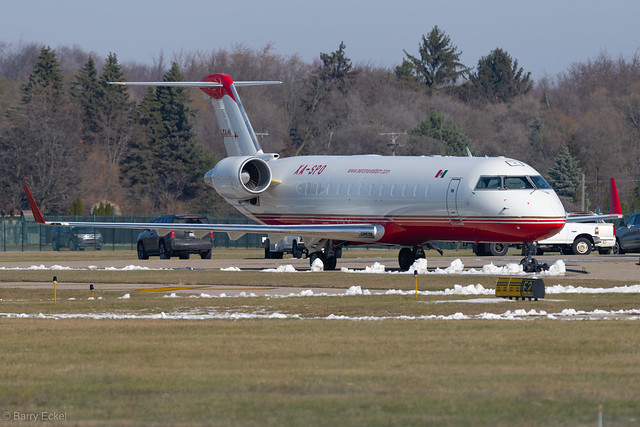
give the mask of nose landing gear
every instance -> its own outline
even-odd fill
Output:
[[[525,256],[520,262],[525,272],[533,273],[537,273],[544,270],[548,270],[550,266],[546,263],[540,265],[535,258],[532,257],[536,254],[537,248],[537,242],[523,242],[523,253]]]

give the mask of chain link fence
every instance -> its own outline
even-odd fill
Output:
[[[52,235],[53,227],[37,223],[27,219],[23,216],[2,216],[2,223],[0,227],[0,250],[5,252],[14,251],[52,251]],[[123,229],[101,228],[97,227],[96,230],[102,234],[103,242],[102,250],[136,250],[137,236],[144,229]],[[146,223],[152,222],[155,216],[148,215],[146,216],[111,216],[107,217],[95,216],[47,216],[47,221],[111,222],[123,222]],[[214,233],[214,246],[228,248],[262,248],[262,234],[246,234],[238,240],[230,240],[225,232]],[[242,215],[227,214],[223,216],[208,216],[209,223],[226,224],[256,224],[252,220]],[[94,249],[87,246],[87,250]]]

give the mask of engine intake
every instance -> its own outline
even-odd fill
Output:
[[[266,161],[256,157],[250,157],[234,156],[225,158],[219,161],[214,168],[206,173],[204,178],[206,183],[211,186],[224,198],[241,200],[252,198],[266,190],[269,186],[271,182],[271,171]]]

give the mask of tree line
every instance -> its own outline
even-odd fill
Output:
[[[241,96],[264,150],[289,155],[319,154],[450,155],[502,155],[523,160],[541,172],[559,192],[567,209],[577,209],[581,174],[586,178],[587,209],[607,208],[608,178],[616,177],[624,210],[634,211],[640,208],[640,57],[612,59],[605,51],[555,76],[547,76],[537,82],[504,49],[496,48],[480,59],[473,69],[460,62],[461,52],[437,25],[419,41],[417,52],[404,51],[405,60],[391,70],[351,62],[344,42],[333,52],[323,53],[311,64],[295,56],[277,55],[269,44],[259,51],[238,45],[231,50],[181,52],[167,61],[161,54],[152,65],[118,63],[115,52],[103,60],[78,48],[59,47],[55,50],[32,44],[14,47],[0,43],[0,154],[4,165],[10,165],[0,179],[5,197],[0,200],[0,212],[13,213],[25,205],[21,185],[26,182],[35,190],[46,214],[69,214],[70,208],[87,214],[109,204],[120,214],[147,212],[214,212],[228,209],[211,188],[204,187],[202,176],[225,152],[210,103],[198,93],[186,89],[125,87],[107,84],[112,81],[196,80],[215,72],[227,73],[237,80],[283,80],[282,86],[242,88]]]

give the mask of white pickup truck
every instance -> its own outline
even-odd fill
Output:
[[[614,246],[616,241],[614,224],[599,221],[597,222],[569,222],[555,235],[547,239],[538,242],[537,254],[541,256],[544,252],[553,251],[558,251],[566,255],[574,254],[579,255],[588,255],[592,250],[597,249],[600,254],[609,254]],[[479,244],[474,246],[474,252],[480,256],[492,255],[497,256],[504,256],[508,249],[508,244],[502,243],[489,243],[487,244]]]
[[[574,222],[566,223],[559,233],[547,239],[538,242],[538,254],[542,254],[545,251],[559,251],[563,254],[588,255],[592,250],[597,249],[600,254],[609,254],[615,244],[615,229],[613,224],[602,221],[597,222]]]

